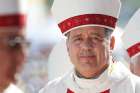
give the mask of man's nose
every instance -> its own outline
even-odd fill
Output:
[[[90,40],[84,40],[82,44],[81,43],[81,48],[84,49],[90,49],[94,48],[95,43],[94,45],[93,42]]]

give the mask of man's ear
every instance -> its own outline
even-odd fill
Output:
[[[110,45],[110,49],[113,50],[115,45],[115,37],[113,36],[112,35]]]
[[[66,33],[65,37],[66,35],[66,47],[68,52],[69,50],[69,40],[70,32]]]
[[[130,61],[130,69],[133,74],[134,72],[134,63],[131,63]]]
[[[69,42],[67,37],[66,42],[66,46],[68,52],[69,50]]]

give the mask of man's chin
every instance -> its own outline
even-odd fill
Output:
[[[85,70],[92,70],[99,67],[98,66],[96,63],[97,62],[90,61],[86,61],[84,62],[80,62],[81,68]]]
[[[80,57],[80,62],[86,62],[84,63],[89,62],[95,62],[96,61],[96,57],[94,56],[92,57]]]

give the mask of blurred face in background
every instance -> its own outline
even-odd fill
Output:
[[[108,64],[109,56],[110,44],[110,40],[106,34],[105,32],[105,28],[96,26],[85,26],[87,27],[83,27],[75,29],[71,31],[67,34],[68,39],[67,40],[67,47],[70,58],[72,63],[74,64],[75,68],[79,75],[80,75],[85,78],[91,78],[96,77],[101,73],[107,68],[109,63]]]
[[[130,64],[130,68],[132,72],[133,73],[138,76],[140,76],[140,54],[138,55],[133,58],[132,59],[131,63]]]
[[[24,43],[25,39],[24,35],[25,33],[24,34],[25,30],[24,32],[21,28],[15,27],[8,27],[2,28],[1,26],[0,31],[0,86],[5,86],[10,82],[14,82],[15,78],[15,74],[21,69],[21,67],[25,60],[25,47]]]

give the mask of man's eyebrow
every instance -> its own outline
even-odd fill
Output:
[[[81,33],[79,33],[70,37],[73,38],[80,37],[81,35]]]
[[[91,33],[91,35],[100,37],[104,37],[98,33]]]

